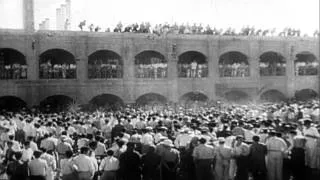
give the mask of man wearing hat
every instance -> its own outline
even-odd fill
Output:
[[[254,180],[266,180],[267,171],[266,166],[266,161],[265,161],[267,153],[267,147],[263,144],[258,141],[260,141],[260,137],[256,135],[252,137],[253,142],[250,148],[249,161],[250,167],[252,174]]]
[[[267,148],[268,152],[267,159],[267,164],[268,176],[269,180],[282,180],[282,176],[283,176],[282,172],[283,168],[283,162],[284,154],[288,148],[287,145],[284,140],[276,136],[276,132],[273,130],[269,132],[269,136],[270,136],[266,143]]]
[[[174,146],[171,140],[167,139],[160,144],[162,144],[164,148],[162,153],[161,156],[162,161],[161,162],[161,173],[162,179],[169,180],[176,180],[177,168],[180,162],[180,155],[179,151],[172,147],[174,147]]]
[[[208,180],[212,179],[212,167],[214,156],[215,155],[214,148],[211,146],[206,144],[207,140],[203,137],[199,139],[200,144],[194,148],[193,152],[193,156],[196,169],[196,174],[197,180]]]
[[[76,168],[75,168],[77,172],[79,179],[80,180],[91,180],[95,172],[95,168],[93,163],[90,157],[89,156],[89,147],[85,146],[80,149],[80,154],[76,157],[74,159],[74,164]]]
[[[135,148],[135,144],[131,142],[128,142],[127,145],[127,149],[122,155],[121,153],[119,160],[120,164],[119,174],[121,179],[122,178],[124,180],[140,180],[141,178],[141,171],[140,167],[141,163],[140,155],[134,150]]]
[[[234,155],[236,159],[237,170],[236,175],[236,179],[239,180],[247,180],[248,178],[249,169],[248,168],[248,156],[250,152],[249,147],[246,143],[242,142],[244,141],[244,137],[242,135],[238,135],[237,137],[236,135],[236,139],[233,150],[234,150]]]
[[[174,142],[176,148],[178,148],[180,150],[186,149],[187,145],[190,143],[193,136],[190,134],[189,133],[189,129],[187,128],[183,128],[177,136]]]
[[[145,129],[145,133],[143,134],[141,138],[142,148],[142,152],[143,154],[147,152],[149,148],[149,146],[154,145],[154,138],[152,132],[152,127],[146,127]]]
[[[228,180],[229,178],[229,171],[230,161],[232,157],[232,148],[225,145],[225,140],[223,137],[219,137],[218,140],[219,145],[218,146],[216,149],[215,154],[216,161],[215,166],[215,170],[216,180]]]
[[[34,154],[35,159],[31,160],[28,165],[30,174],[30,180],[45,180],[46,178],[46,174],[48,167],[47,162],[44,160],[40,158],[40,157],[42,153],[41,151],[35,151]]]
[[[308,168],[313,171],[317,168],[318,168],[316,164],[317,159],[315,156],[316,152],[317,140],[320,136],[320,135],[316,127],[311,126],[312,122],[310,118],[304,120],[304,124],[305,128],[303,130],[304,135],[306,138],[306,164]]]

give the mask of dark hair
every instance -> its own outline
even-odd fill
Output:
[[[80,149],[80,153],[83,154],[84,154],[88,153],[89,149],[89,147],[85,147],[87,146],[83,147]]]
[[[255,135],[256,136],[253,136],[252,140],[255,142],[259,142],[260,141],[260,137]]]
[[[72,157],[73,156],[73,152],[69,150],[65,152],[65,154],[68,159]]]
[[[35,151],[33,154],[35,158],[40,158],[40,157],[42,153],[41,151]]]
[[[109,149],[108,151],[107,149],[107,155],[109,156],[113,156],[114,153],[113,150]]]
[[[15,152],[15,156],[16,160],[20,160],[22,157],[22,152]]]
[[[204,144],[208,141],[204,138],[200,138],[199,142],[202,144]]]

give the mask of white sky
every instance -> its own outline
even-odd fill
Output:
[[[165,22],[172,23],[177,22],[178,24],[185,23],[193,24],[194,22],[201,23],[205,26],[208,24],[220,28],[226,28],[230,27],[238,29],[247,25],[254,26],[257,28],[277,28],[279,31],[286,27],[299,28],[304,33],[312,34],[315,29],[319,29],[319,0],[71,0],[72,12],[72,26],[74,30],[78,30],[77,25],[83,20],[101,26],[103,30],[108,27],[112,28],[120,21],[124,24],[138,23],[147,21],[153,24],[163,23]],[[0,28],[22,28],[22,0],[0,0]],[[55,18],[56,10],[65,0],[35,0],[35,27],[38,28],[38,24],[46,18],[50,18],[50,28],[55,29],[56,22]]]

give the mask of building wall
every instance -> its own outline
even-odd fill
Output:
[[[0,97],[10,95],[19,97],[30,105],[36,105],[45,98],[54,95],[66,95],[74,99],[81,104],[86,103],[96,96],[102,94],[111,94],[119,96],[125,103],[133,103],[139,96],[149,93],[157,93],[174,102],[178,101],[180,97],[189,92],[199,92],[204,94],[211,100],[222,99],[225,93],[234,90],[239,90],[245,92],[254,100],[259,99],[260,95],[269,90],[276,89],[288,97],[293,97],[295,92],[302,89],[311,89],[319,93],[319,76],[294,76],[294,63],[295,55],[301,52],[308,51],[314,54],[319,62],[319,44],[318,39],[312,38],[284,37],[239,37],[192,35],[170,35],[162,37],[158,37],[147,34],[102,33],[55,31],[39,31],[35,33],[28,33],[17,30],[0,30],[0,48],[11,48],[21,52],[26,56],[28,67],[28,80],[0,80]],[[41,53],[56,48],[65,50],[76,56],[77,70],[77,80],[47,80],[39,79],[39,57]],[[112,50],[121,56],[124,66],[124,75],[122,79],[102,80],[94,80],[88,79],[87,69],[88,63],[88,56],[98,50]],[[152,80],[135,78],[134,65],[134,58],[138,53],[152,49],[162,54],[168,62],[168,78]],[[197,51],[204,54],[207,59],[209,67],[209,77],[200,79],[177,78],[177,64],[179,55],[188,51]],[[238,51],[246,55],[250,64],[250,76],[242,78],[219,77],[218,66],[219,56],[230,51]],[[278,77],[259,77],[259,55],[269,51],[275,51],[284,56],[287,63],[286,76]],[[173,52],[173,46],[176,46],[176,52]]]

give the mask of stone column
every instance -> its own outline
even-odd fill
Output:
[[[167,57],[166,57],[168,61],[167,80],[168,82],[168,100],[173,102],[176,103],[179,101],[178,87],[178,83],[179,77],[178,79],[177,65],[178,61],[177,52],[177,48],[178,48],[175,40],[170,40],[167,44]]]
[[[287,86],[287,92],[286,96],[289,98],[290,98],[294,97],[295,93],[295,72],[294,62],[295,58],[295,49],[294,44],[293,44],[286,42],[284,46],[284,54],[286,61],[286,68]]]
[[[216,83],[220,82],[219,81],[219,68],[218,64],[219,60],[219,50],[218,41],[214,41],[210,40],[208,42],[208,55],[207,59],[208,63],[208,72],[209,70],[208,77],[208,83],[212,84],[211,85],[211,88],[209,100],[214,100],[217,98],[216,91]]]
[[[34,0],[23,0],[23,18],[24,30],[27,32],[34,32]]]
[[[124,102],[129,104],[135,102],[134,92],[135,90],[135,69],[134,58],[135,54],[134,53],[134,49],[132,40],[128,39],[127,39],[123,41],[123,44],[121,50],[121,55],[123,63],[123,97],[121,97]]]
[[[252,41],[251,43],[250,41],[248,59],[249,64],[250,74],[249,78],[251,83],[257,84],[257,91],[253,91],[251,95],[249,94],[254,101],[259,99],[259,90],[264,86],[262,85],[261,85],[259,65],[259,56],[260,54],[259,45],[258,41]]]

